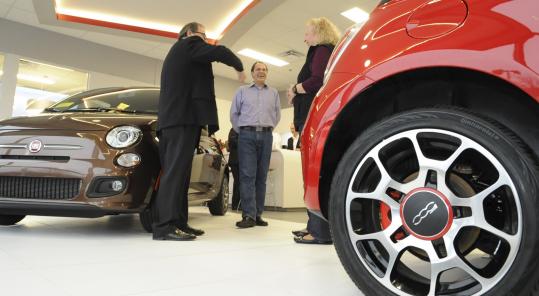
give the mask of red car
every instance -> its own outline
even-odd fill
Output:
[[[329,220],[337,252],[347,272],[365,295],[536,295],[539,290],[539,94],[539,0],[385,0],[371,13],[369,21],[350,28],[334,51],[327,68],[324,85],[315,98],[301,140],[306,204],[310,210]]]

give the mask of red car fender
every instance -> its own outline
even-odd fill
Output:
[[[405,5],[408,12],[389,18],[384,14],[392,12],[381,8],[374,12],[372,18],[360,31],[341,57],[330,78],[320,91],[314,101],[302,135],[302,149],[305,195],[305,201],[308,208],[314,210],[321,210],[318,198],[320,166],[328,134],[337,115],[350,101],[372,84],[396,74],[424,68],[439,67],[453,67],[477,71],[500,78],[519,88],[539,102],[539,58],[536,53],[539,52],[539,26],[525,18],[529,13],[519,11],[522,7],[539,6],[534,0],[498,1],[488,1],[474,0],[466,1],[467,7],[484,13],[471,15],[457,28],[452,28],[451,33],[428,39],[411,37],[406,30],[408,21],[414,11],[426,1],[413,0],[396,2],[390,6]],[[490,38],[477,43],[477,27],[481,28],[481,34]],[[377,19],[391,19],[391,21],[383,24],[378,23]],[[458,3],[458,0],[449,0],[444,3]],[[531,2],[527,6],[515,2]]]

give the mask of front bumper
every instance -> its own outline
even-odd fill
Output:
[[[20,200],[0,198],[0,215],[28,215],[51,216],[73,217],[94,218],[112,214],[139,212],[134,210],[112,211],[112,212],[94,205],[84,203],[72,202],[44,201],[24,200]]]

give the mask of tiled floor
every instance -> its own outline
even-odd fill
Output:
[[[138,216],[122,216],[87,219],[44,217],[26,217],[18,226],[0,227],[0,285],[1,295],[75,295],[80,296],[130,295],[153,296],[178,295],[273,295],[363,295],[354,285],[343,269],[332,246],[294,244],[289,231],[301,228],[306,224],[286,221],[291,215],[293,221],[301,220],[301,213],[266,215],[270,226],[239,230],[233,225],[241,216],[237,213],[232,212],[223,217],[211,217],[203,207],[195,207],[191,210],[190,225],[206,230],[205,235],[192,242],[153,241],[150,234],[144,232],[138,222]]]

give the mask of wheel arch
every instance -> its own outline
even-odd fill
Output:
[[[332,179],[338,164],[343,155],[356,138],[370,125],[384,118],[403,111],[420,108],[444,105],[449,106],[456,106],[470,110],[480,115],[494,119],[517,134],[532,151],[537,164],[539,164],[539,128],[530,129],[530,126],[537,126],[537,118],[539,118],[539,104],[525,92],[504,80],[481,72],[461,68],[443,67],[417,69],[397,74],[376,82],[350,100],[335,119],[332,125],[325,143],[320,171],[319,196],[322,213],[328,218],[328,206]]]

